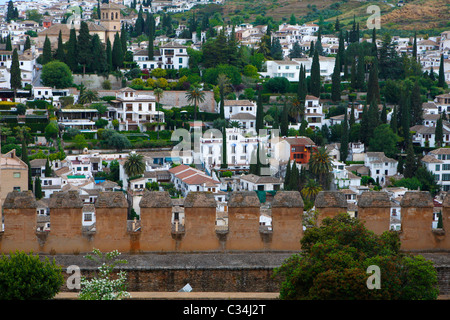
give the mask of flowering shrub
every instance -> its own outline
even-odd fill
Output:
[[[130,298],[131,296],[126,290],[127,273],[122,270],[118,272],[115,280],[113,277],[114,268],[119,264],[127,263],[127,261],[116,259],[121,254],[116,250],[103,254],[97,249],[93,249],[93,255],[88,255],[84,258],[102,263],[98,269],[98,275],[89,281],[86,277],[81,277],[81,290],[79,296],[79,300],[120,300],[126,298]]]

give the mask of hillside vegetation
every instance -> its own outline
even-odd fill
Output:
[[[436,35],[445,30],[450,29],[450,23],[448,19],[448,13],[450,9],[450,5],[447,0],[405,0],[403,6],[397,6],[397,0],[377,1],[366,1],[346,0],[342,1],[322,0],[227,0],[221,9],[222,16],[225,21],[230,21],[233,17],[241,16],[245,22],[263,21],[270,18],[277,22],[289,22],[292,13],[299,23],[312,22],[318,22],[321,18],[326,22],[333,22],[338,18],[343,26],[351,26],[354,16],[359,23],[362,31],[366,28],[366,22],[372,13],[367,13],[367,7],[371,5],[379,5],[381,12],[381,27],[385,30],[402,30],[409,31],[416,30],[423,33]]]

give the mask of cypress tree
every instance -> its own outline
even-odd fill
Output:
[[[12,57],[12,62],[10,72],[11,76],[10,77],[10,86],[14,91],[14,97],[16,97],[17,88],[18,89],[22,87],[22,79],[19,60],[17,49],[14,49]]]
[[[303,64],[300,67],[299,76],[299,80],[297,90],[297,97],[299,101],[304,102],[307,93],[306,80],[305,68]]]
[[[363,108],[361,123],[360,134],[360,140],[365,144],[369,143],[368,142],[368,138],[369,120],[369,116],[367,108],[367,107],[366,103]]]
[[[357,88],[361,91],[363,91],[365,87],[365,67],[364,56],[361,51],[358,57],[357,69],[356,80]]]
[[[438,80],[438,87],[445,88],[447,88],[447,85],[445,81],[444,66],[444,58],[443,54],[441,54],[440,61],[439,73]]]
[[[128,39],[126,30],[124,26],[125,25],[122,25],[122,29],[121,31],[120,38],[122,46],[122,52],[125,57],[126,52],[128,51],[127,46],[127,41]]]
[[[383,106],[380,116],[380,120],[381,124],[387,124],[387,111],[386,106],[384,103]]]
[[[282,48],[280,42],[278,38],[274,38],[274,39],[272,42],[270,53],[271,57],[275,60],[281,60],[283,59],[283,55]]]
[[[369,73],[368,88],[366,99],[367,103],[369,104],[373,101],[378,104],[380,101],[380,93],[378,77],[378,72],[377,61],[373,62]]]
[[[112,48],[111,43],[108,37],[107,41],[106,50],[106,59],[108,71],[109,72],[113,70],[112,55]]]
[[[26,39],[24,47],[24,50],[27,50],[31,48],[31,41],[29,36],[27,36]]]
[[[285,100],[281,116],[280,131],[280,135],[283,136],[287,136],[288,134],[289,127],[288,114],[288,107],[286,103],[286,98]]]
[[[313,57],[314,55],[315,50],[314,45],[314,41],[311,41],[309,55],[309,57]]]
[[[118,33],[116,33],[114,40],[112,51],[112,60],[113,68],[116,70],[122,67],[124,55],[122,49],[122,45],[121,40]]]
[[[225,169],[228,168],[227,159],[227,147],[226,132],[226,128],[225,125],[222,129],[222,133],[223,137],[222,142],[222,155],[221,168]]]
[[[407,155],[405,160],[404,173],[403,173],[405,178],[410,178],[414,177],[417,166],[416,156],[415,155],[412,143],[412,141],[408,140],[407,141]]]
[[[345,63],[345,49],[344,36],[342,30],[340,30],[339,39],[339,43],[338,52],[340,64],[340,72],[344,71],[343,70],[343,67]]]
[[[260,87],[259,86],[258,91],[257,106],[256,115],[256,119],[255,128],[258,135],[260,131],[260,130],[264,128],[264,113],[262,99],[262,88]]]
[[[78,63],[83,66],[83,75],[86,71],[86,69],[90,70],[92,62],[93,56],[92,58],[91,37],[89,33],[89,29],[87,23],[83,20],[80,25],[79,35],[77,39],[78,47]]]
[[[288,177],[289,179],[289,186],[290,190],[297,191],[298,191],[299,181],[299,171],[297,166],[296,161],[293,161],[290,176]]]
[[[154,46],[153,41],[154,41],[152,32],[151,31],[149,36],[148,53],[148,59],[151,61],[155,60],[154,59]]]
[[[16,18],[16,15],[14,5],[12,0],[10,0],[8,3],[7,9],[6,20],[8,23],[12,20]]]
[[[390,127],[395,134],[399,133],[398,132],[398,110],[397,106],[394,106],[394,110],[393,110],[390,122]]]
[[[49,62],[52,61],[52,57],[51,44],[49,38],[46,36],[44,43],[43,49],[42,64],[43,65],[44,65]]]
[[[378,126],[380,122],[380,118],[378,108],[378,104],[373,99],[369,106],[368,113],[368,117],[367,138],[366,142],[370,142],[370,140],[373,136],[374,131],[377,126]]]
[[[355,123],[356,122],[355,118],[354,109],[354,104],[352,101],[351,110],[349,121],[349,128],[351,128]]]
[[[435,131],[435,147],[438,148],[442,147],[443,141],[443,121],[441,116],[437,121]]]
[[[334,70],[332,76],[331,98],[333,102],[336,102],[341,100],[341,87],[340,66],[340,57],[341,56],[337,55],[335,61]]]
[[[55,55],[55,59],[61,61],[61,62],[65,62],[65,55],[63,43],[62,37],[62,33],[61,30],[60,30],[58,38],[58,46]]]
[[[289,181],[291,174],[291,165],[290,158],[286,166],[286,170],[284,178],[284,190],[290,191],[291,190]],[[295,164],[295,161],[294,162]]]
[[[70,68],[73,72],[75,72],[77,68],[78,64],[77,55],[78,57],[78,46],[76,32],[74,28],[73,27],[70,31],[69,41],[67,43],[67,48],[66,63]]]
[[[417,35],[415,31],[414,35],[413,46],[412,56],[414,57],[414,61],[417,61]]]
[[[52,175],[52,170],[50,165],[50,161],[48,157],[45,165],[45,177],[51,177]]]
[[[423,118],[422,101],[420,93],[420,86],[417,80],[416,80],[415,84],[411,93],[411,123],[414,124],[418,124],[416,125],[422,124]]]
[[[376,43],[376,29],[375,26],[372,30],[372,55],[375,57],[379,56],[378,55],[378,51]]]
[[[108,72],[108,68],[107,61],[106,52],[100,39],[98,35],[99,34],[94,34],[92,38],[92,54],[93,58],[92,65],[92,70],[100,74],[104,74]]]
[[[320,78],[320,71],[319,56],[317,51],[315,51],[312,63],[310,81],[311,81],[310,90],[311,95],[315,96],[316,97],[320,97],[320,89],[321,85]]]
[[[353,90],[356,90],[358,86],[357,85],[357,76],[356,67],[356,63],[355,59],[352,59],[351,72],[350,83]]]
[[[347,112],[345,112],[344,119],[342,125],[342,133],[341,140],[340,153],[340,157],[341,161],[345,162],[347,158],[348,154],[349,133],[349,129],[347,117]]]
[[[42,190],[41,180],[39,176],[38,175],[35,179],[34,184],[35,184],[34,189],[35,198],[38,200],[39,200],[43,197]]]

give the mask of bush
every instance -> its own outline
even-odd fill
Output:
[[[8,257],[4,254],[0,260],[0,300],[44,300],[53,298],[60,289],[64,282],[64,278],[62,274],[61,267],[57,266],[54,260],[50,263],[47,257],[42,262],[38,255],[27,254],[23,252],[16,251]]]

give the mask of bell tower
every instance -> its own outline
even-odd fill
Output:
[[[118,32],[120,36],[121,28],[121,16],[120,7],[112,2],[108,4],[102,4],[100,8],[101,17],[100,21],[102,26],[106,28],[105,41],[109,38],[111,44],[113,43],[115,34]]]

